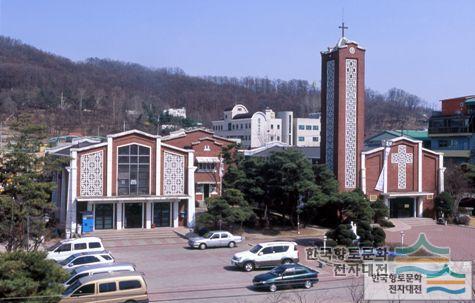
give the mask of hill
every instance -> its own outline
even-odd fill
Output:
[[[47,124],[52,135],[63,134],[73,131],[80,131],[85,134],[98,135],[122,130],[124,126],[128,129],[135,128],[156,133],[157,118],[162,110],[171,107],[185,107],[191,119],[210,125],[210,121],[221,118],[223,108],[238,103],[243,103],[252,111],[261,110],[267,106],[275,110],[294,110],[297,116],[305,116],[310,112],[320,111],[320,90],[316,85],[304,80],[293,80],[287,81],[248,77],[238,79],[218,76],[194,77],[187,75],[179,68],[168,68],[152,69],[137,64],[120,62],[106,59],[90,58],[84,61],[76,62],[38,49],[13,39],[0,36],[0,117],[3,121],[9,116],[24,113],[31,115],[36,122]],[[383,128],[401,128],[400,123],[406,123],[405,128],[425,127],[424,117],[429,111],[420,99],[401,90],[393,89],[384,95],[370,90],[367,91],[367,135]],[[396,122],[402,119],[407,122]],[[396,112],[400,117],[395,117]]]

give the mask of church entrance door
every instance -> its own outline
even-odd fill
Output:
[[[399,198],[394,198],[390,199],[390,217],[393,218],[405,218],[414,217],[414,213],[415,199],[411,197],[397,197]]]

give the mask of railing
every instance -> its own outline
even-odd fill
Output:
[[[470,133],[474,131],[469,128],[470,127],[429,127],[428,132],[429,134],[452,133]]]

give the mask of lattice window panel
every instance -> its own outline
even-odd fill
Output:
[[[406,168],[407,164],[412,164],[413,162],[413,154],[411,153],[407,153],[406,150],[406,146],[404,145],[398,145],[398,152],[391,155],[391,163],[393,164],[397,164],[398,168],[398,189],[405,189],[407,188],[406,179]]]
[[[81,156],[80,161],[80,196],[103,196],[103,153],[104,152],[100,151],[92,153],[86,154]]]
[[[184,194],[185,180],[185,160],[184,156],[165,152],[164,155],[164,162],[163,164],[164,168],[164,172],[163,189],[164,195],[169,195]]]
[[[346,85],[345,108],[345,188],[356,188],[357,172],[357,59],[346,59]]]
[[[333,60],[327,62],[327,67],[326,100],[326,137],[325,150],[326,156],[325,158],[327,167],[331,170],[333,170],[334,148],[334,83],[335,65],[335,61]]]

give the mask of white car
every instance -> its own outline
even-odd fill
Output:
[[[195,248],[205,249],[209,247],[228,247],[232,248],[236,246],[236,244],[243,241],[243,237],[239,236],[235,236],[230,233],[226,231],[211,231],[206,233],[203,237],[197,237],[189,239],[188,243],[190,247]]]
[[[80,266],[98,264],[113,263],[114,259],[111,254],[107,251],[100,251],[98,252],[89,252],[79,253],[72,255],[66,259],[58,263],[65,269],[70,270]]]
[[[132,272],[136,271],[135,265],[131,263],[106,263],[104,264],[98,264],[81,266],[73,269],[68,280],[63,284],[66,288],[73,284],[79,279],[84,277],[89,276],[100,274],[118,272],[128,272],[128,271]]]
[[[237,253],[231,258],[231,264],[244,270],[249,272],[256,268],[263,268],[274,267],[282,264],[297,263],[299,260],[299,256],[297,244],[294,242],[285,242],[274,242],[260,243],[252,247],[250,250]]]
[[[96,237],[83,237],[85,238],[66,239],[59,242],[52,246],[47,249],[48,253],[47,255],[47,259],[51,259],[58,262],[64,260],[72,255],[77,253],[84,252],[103,251],[104,247],[100,238]]]

